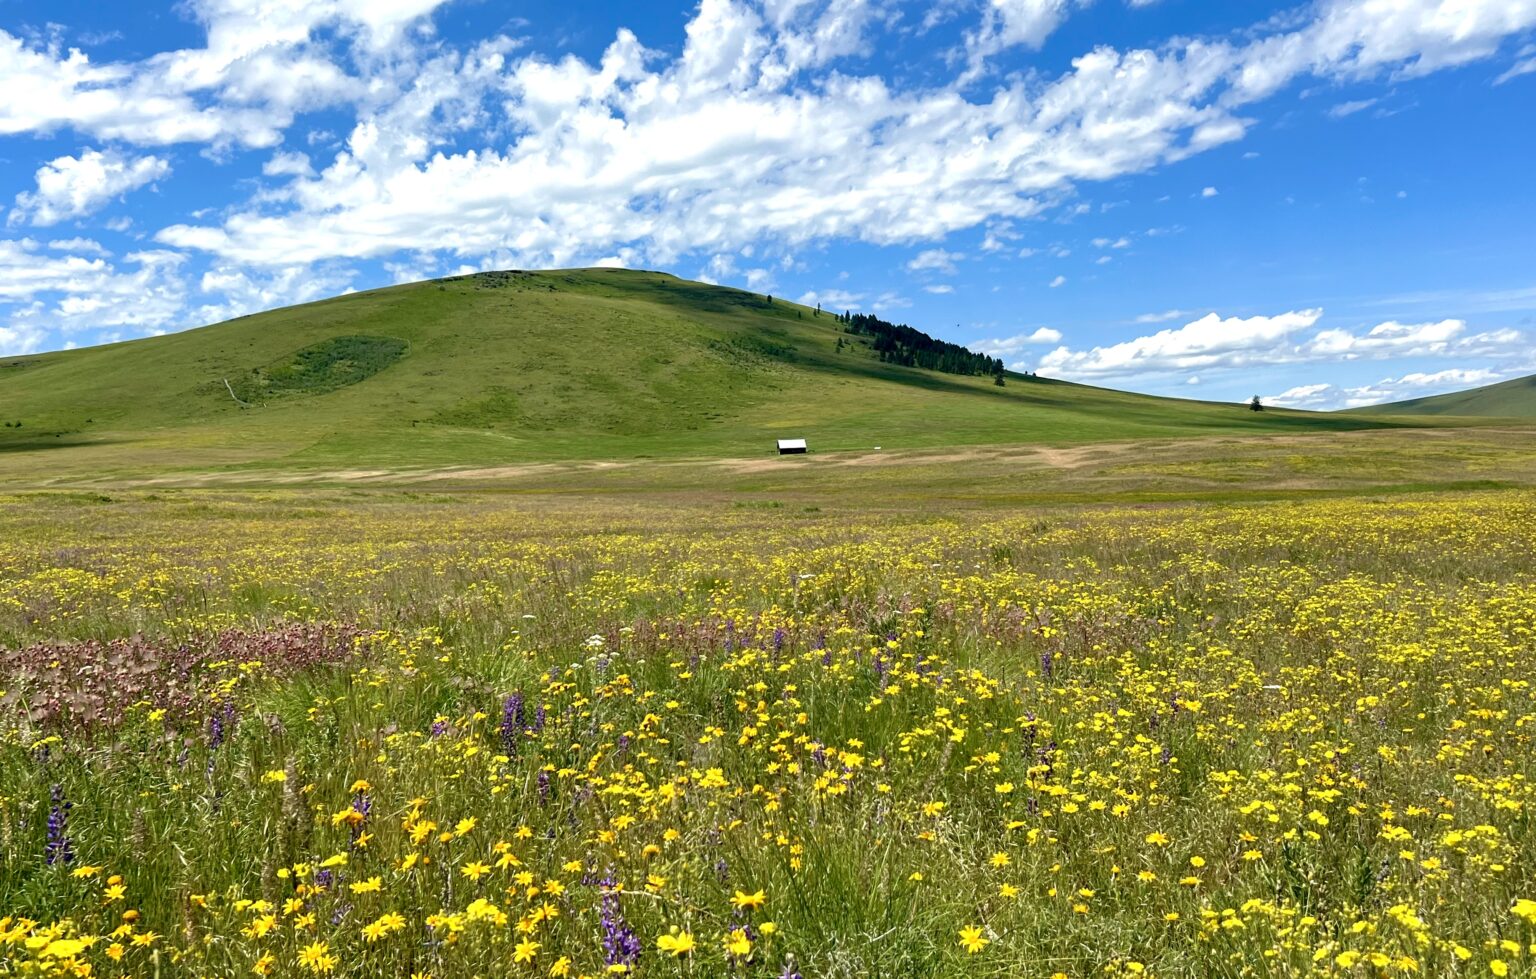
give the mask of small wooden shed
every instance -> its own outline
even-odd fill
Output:
[[[779,455],[793,454],[803,454],[807,452],[807,441],[803,438],[798,438],[794,439],[780,439],[776,441]]]

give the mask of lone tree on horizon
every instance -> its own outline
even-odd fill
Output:
[[[1264,410],[1264,407],[1259,396],[1255,394],[1249,404],[1250,410],[1257,412]]]

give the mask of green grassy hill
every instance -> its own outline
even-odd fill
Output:
[[[168,336],[0,361],[0,475],[27,472],[73,474],[235,469],[416,468],[543,461],[767,455],[776,437],[806,436],[814,451],[1020,443],[1054,445],[1149,437],[1357,429],[1390,424],[1376,419],[1161,399],[1012,374],[1000,388],[990,378],[961,376],[884,363],[865,339],[846,335],[834,317],[791,303],[645,271],[498,272],[392,287],[269,312]]]
[[[1353,413],[1362,414],[1473,416],[1529,419],[1536,418],[1536,374],[1480,387],[1441,395],[1353,409]]]

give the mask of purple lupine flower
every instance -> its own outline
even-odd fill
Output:
[[[540,806],[546,808],[550,800],[551,790],[551,780],[548,771],[541,770],[536,779],[536,783]]]
[[[499,730],[504,752],[509,755],[516,755],[517,736],[522,733],[525,727],[525,707],[523,695],[520,691],[515,691],[504,699],[503,714]]]
[[[782,652],[785,642],[786,634],[784,628],[776,628],[773,637],[773,654],[775,658]]]
[[[430,728],[429,736],[432,738],[438,738],[446,732],[448,724],[446,720],[439,719],[434,721]]]
[[[233,734],[237,721],[237,715],[233,703],[226,701],[222,705],[219,711],[210,716],[209,725],[209,743],[210,749],[216,749],[226,742],[227,738]]]
[[[545,726],[547,718],[547,712],[544,705],[540,704],[535,711],[532,729],[535,734],[541,733]]]
[[[351,845],[355,847],[363,833],[366,822],[371,812],[371,799],[366,791],[358,791],[352,801],[351,808],[362,817],[350,826],[351,838]]]
[[[50,866],[59,863],[69,864],[74,860],[73,842],[68,833],[68,815],[73,806],[64,796],[62,785],[54,784],[51,790],[51,807],[47,827],[47,838],[45,846],[45,863]]]
[[[601,925],[604,933],[603,943],[606,963],[609,967],[621,966],[633,969],[638,962],[642,948],[640,940],[624,919],[620,905],[618,887],[611,873],[597,883],[603,892],[600,902]]]
[[[1051,650],[1042,651],[1040,658],[1043,675],[1048,679],[1053,677],[1054,654]]]
[[[787,962],[783,970],[776,979],[803,979],[802,974],[794,968],[793,962]]]
[[[331,888],[335,882],[334,873],[328,868],[319,868],[315,874],[315,884],[319,889],[326,890]]]

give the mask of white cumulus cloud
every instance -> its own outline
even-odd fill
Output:
[[[11,342],[25,345],[20,338],[36,336],[39,331],[53,336],[122,327],[141,332],[191,325],[185,318],[186,287],[180,272],[186,256],[157,248],[128,254],[121,260],[132,269],[123,269],[106,258],[51,254],[32,239],[0,240],[0,320],[11,333]]]
[[[1314,325],[1321,317],[1322,309],[1309,309],[1267,316],[1221,318],[1213,312],[1178,329],[1169,329],[1116,344],[1077,351],[1062,346],[1043,356],[1038,369],[1056,376],[1075,378],[1098,378],[1155,372],[1239,366],[1248,363],[1263,362],[1287,336]]]
[[[156,156],[130,157],[111,151],[86,150],[77,157],[65,156],[54,159],[35,172],[36,190],[16,195],[16,208],[8,219],[12,224],[24,219],[36,226],[46,226],[92,214],[110,201],[169,174],[171,169],[167,160]]]
[[[1329,383],[1317,383],[1293,387],[1263,400],[1276,406],[1322,410],[1367,406],[1436,395],[1485,385],[1508,379],[1519,373],[1521,369],[1449,368],[1431,372],[1412,372],[1357,386],[1341,386]]]
[[[949,252],[943,249],[930,249],[920,253],[907,263],[907,269],[913,271],[934,271],[944,274],[953,275],[958,271],[956,262],[965,258],[963,253]]]
[[[1059,343],[1063,336],[1060,331],[1047,327],[1041,327],[1029,333],[1022,333],[1007,337],[986,339],[969,344],[970,350],[1000,358],[1006,358],[1014,355],[1031,345],[1046,345]]]
[[[1469,334],[1464,320],[1452,319],[1415,324],[1387,321],[1360,332],[1337,327],[1310,332],[1324,315],[1322,309],[1305,309],[1269,316],[1223,318],[1212,312],[1183,326],[1088,350],[1057,348],[1039,359],[1038,370],[1059,377],[1081,379],[1145,376],[1199,370],[1203,371],[1305,363],[1333,363],[1356,360],[1385,360],[1421,357],[1518,357],[1527,349],[1528,337],[1510,327]]]
[[[1079,183],[1106,180],[1182,159],[1243,135],[1242,107],[1303,76],[1359,78],[1378,71],[1415,72],[1493,54],[1499,40],[1536,25],[1531,0],[1417,0],[1359,5],[1326,3],[1288,30],[1260,24],[1251,40],[1176,40],[1157,50],[1094,47],[1058,76],[1012,77],[977,98],[963,73],[928,87],[905,87],[877,75],[822,69],[842,52],[857,51],[873,20],[864,4],[833,25],[831,4],[702,0],[679,56],[648,53],[635,33],[622,29],[599,59],[514,57],[506,47],[429,62],[408,95],[383,93],[363,104],[347,146],[313,177],[293,180],[286,209],[264,200],[231,211],[219,224],[182,223],[160,230],[160,241],[252,265],[440,250],[461,258],[501,255],[518,264],[570,264],[631,247],[644,262],[667,263],[689,252],[716,253],[766,239],[788,247],[830,238],[894,244],[939,240],[953,231],[1035,216]],[[983,34],[1025,45],[1071,11],[1069,1],[987,3]],[[514,135],[504,142],[479,136],[499,122]]]

